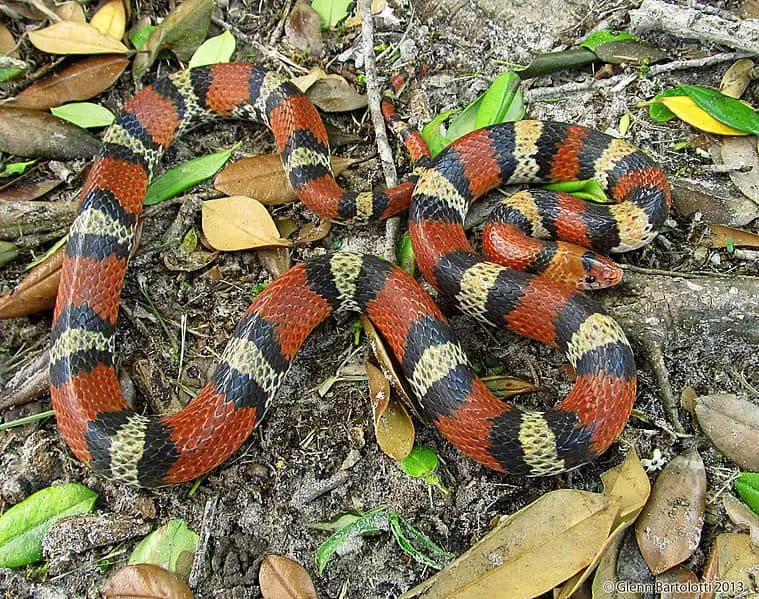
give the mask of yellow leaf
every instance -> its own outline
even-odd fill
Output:
[[[43,29],[29,32],[29,38],[32,44],[41,51],[53,54],[104,54],[108,53],[129,54],[129,49],[121,42],[103,34],[90,24],[71,21],[61,21]]]
[[[286,247],[292,245],[288,240],[281,238],[275,223],[266,209],[261,203],[254,199],[243,196],[233,196],[214,200],[205,201],[202,205],[202,229],[209,244],[217,250],[230,251],[263,247]]]
[[[600,494],[568,489],[561,489],[545,495],[508,518],[456,560],[435,576],[405,594],[403,598],[418,597],[425,599],[479,599],[483,597],[507,597],[511,599],[525,599],[538,596],[548,591],[588,565],[606,540],[619,507],[616,500]]]
[[[124,36],[126,24],[126,13],[123,0],[109,0],[92,17],[90,24],[103,34],[117,40],[121,40]]]
[[[735,129],[717,120],[701,108],[688,96],[659,97],[656,101],[662,103],[678,117],[685,122],[703,131],[723,135],[734,135],[739,136],[750,135],[750,133]]]

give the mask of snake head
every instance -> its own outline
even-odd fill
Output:
[[[606,257],[591,251],[585,251],[582,255],[581,260],[583,271],[576,283],[577,288],[583,290],[593,290],[606,288],[616,286],[621,282],[623,274],[623,269],[612,260]]]

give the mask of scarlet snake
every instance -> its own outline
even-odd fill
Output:
[[[466,240],[462,224],[470,203],[489,190],[506,183],[598,179],[618,203],[569,211],[578,201],[555,193],[539,205],[531,194],[508,204],[494,226],[519,237],[518,229],[534,233],[550,232],[601,250],[626,251],[650,242],[669,211],[670,191],[662,171],[629,143],[574,125],[534,121],[491,126],[458,139],[412,182],[377,194],[344,192],[331,175],[326,131],[312,103],[281,75],[239,63],[185,70],[157,81],[134,96],[105,135],[103,147],[84,184],[81,204],[69,236],[54,317],[51,353],[51,394],[59,428],[75,456],[109,478],[149,487],[188,481],[218,466],[244,442],[263,414],[308,333],[335,311],[350,310],[366,313],[383,335],[428,417],[451,443],[484,465],[497,470],[533,475],[553,474],[582,464],[605,450],[620,433],[629,416],[636,393],[636,376],[632,351],[621,328],[586,295],[541,275],[521,273],[480,259]],[[115,367],[115,333],[121,290],[137,222],[150,177],[164,149],[190,125],[222,117],[246,118],[267,124],[273,131],[291,183],[301,201],[322,217],[336,219],[384,218],[405,210],[413,187],[408,226],[418,263],[425,278],[461,310],[486,323],[501,326],[562,349],[578,373],[575,387],[555,409],[545,413],[524,412],[494,397],[476,375],[440,310],[414,279],[394,265],[373,257],[339,252],[295,266],[260,293],[239,322],[212,379],[185,409],[168,417],[148,418],[129,409],[121,394]],[[551,269],[557,248],[527,241],[518,260],[536,271]]]

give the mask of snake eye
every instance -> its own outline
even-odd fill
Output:
[[[596,281],[596,277],[593,275],[587,275],[585,278],[585,283],[589,285],[591,285],[595,283]]]

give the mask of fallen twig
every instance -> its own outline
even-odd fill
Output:
[[[215,532],[215,523],[217,508],[219,497],[216,495],[207,500],[205,505],[198,546],[188,579],[188,584],[191,588],[195,588],[199,582],[205,566],[205,561],[209,542],[213,532]]]
[[[701,42],[710,42],[759,54],[759,21],[752,19],[739,19],[725,18],[724,13],[713,11],[705,11],[703,6],[694,7],[677,5],[659,0],[644,0],[640,8],[630,11],[630,22],[633,32],[638,33],[649,31],[662,31],[681,39],[697,39]]]
[[[385,125],[380,106],[381,100],[381,92],[378,83],[374,52],[372,11],[371,13],[371,0],[359,0],[358,5],[362,20],[362,51],[366,80],[368,105],[373,126],[375,133],[375,137],[387,187],[392,187],[396,185],[398,180],[392,153],[388,140]],[[397,216],[386,220],[385,249],[385,258],[391,262],[395,262],[395,250],[400,224],[400,220]]]

